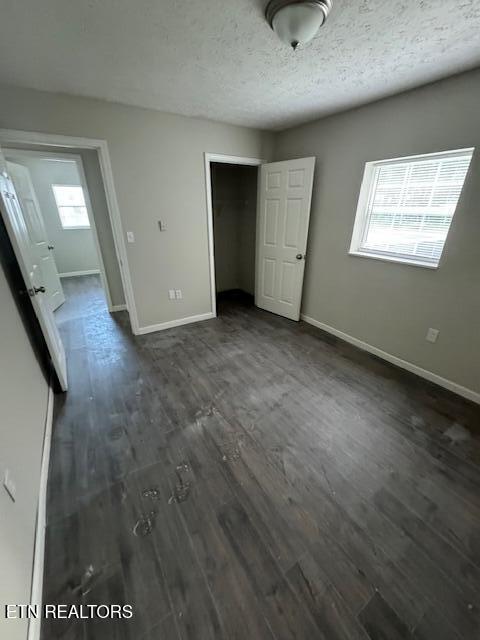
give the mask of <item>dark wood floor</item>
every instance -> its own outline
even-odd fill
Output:
[[[97,277],[65,280],[67,302],[57,315],[68,353],[70,392],[57,398],[49,484],[45,587],[45,602],[134,604],[132,621],[53,621],[44,627],[43,640],[66,638],[70,640],[272,639],[379,640],[479,640],[480,628],[480,409],[302,323],[293,323],[235,301],[222,301],[219,319],[135,338],[129,334],[127,313],[108,315]]]

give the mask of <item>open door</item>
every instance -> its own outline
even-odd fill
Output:
[[[13,183],[8,174],[6,163],[0,149],[0,196],[4,221],[28,292],[31,298],[33,308],[37,317],[49,351],[61,388],[65,391],[67,387],[67,374],[65,352],[58,330],[53,317],[53,313],[46,295],[46,284],[43,278],[39,255],[36,249],[36,239],[27,223],[17,197]]]
[[[258,307],[293,320],[299,320],[305,265],[315,158],[311,157],[261,165],[258,192],[257,223],[257,242],[255,303]]]
[[[13,182],[17,196],[20,202],[24,219],[32,242],[31,247],[39,264],[46,290],[45,296],[52,310],[53,311],[66,301],[53,254],[54,247],[49,243],[40,206],[37,199],[28,168],[20,164],[7,160],[7,171]]]

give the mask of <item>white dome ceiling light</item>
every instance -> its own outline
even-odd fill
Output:
[[[319,29],[324,23],[332,7],[332,0],[271,0],[266,8],[265,16],[267,21],[273,30],[282,41],[289,45],[295,50],[299,44],[304,44],[308,42],[315,36]]]

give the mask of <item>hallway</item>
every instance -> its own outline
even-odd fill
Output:
[[[96,315],[101,316],[105,315],[107,308],[104,291],[101,284],[100,275],[91,275],[62,278],[62,285],[66,299],[65,303],[56,310],[54,315],[58,326],[62,330],[62,325],[66,324],[66,328],[62,336],[65,340],[69,333],[75,332],[69,324],[68,326],[69,321],[83,318]]]
[[[70,391],[56,397],[49,484],[44,603],[133,604],[132,620],[46,620],[42,640],[153,640],[222,638],[226,640],[414,638],[418,640],[478,639],[480,627],[480,409],[302,323],[297,324],[236,301],[221,301],[218,319],[133,338],[125,312],[109,315],[96,276],[66,280],[67,303],[56,314],[67,351]],[[448,429],[461,423],[469,438],[453,444]]]

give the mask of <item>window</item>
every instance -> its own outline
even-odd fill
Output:
[[[90,228],[90,226],[83,190],[81,186],[56,185],[52,185],[54,195],[62,226],[65,229],[85,229]]]
[[[473,153],[473,148],[458,151],[367,163],[361,190],[350,250],[351,254],[432,267],[438,266],[441,255],[465,180]]]

